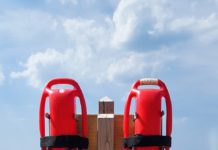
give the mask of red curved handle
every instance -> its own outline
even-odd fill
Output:
[[[172,105],[170,96],[167,88],[163,82],[161,80],[160,83],[163,90],[163,97],[165,98],[166,104],[166,134],[167,136],[171,136],[172,130]]]
[[[131,90],[128,96],[127,101],[125,105],[124,116],[124,122],[123,126],[124,138],[127,138],[129,135],[129,115],[131,102],[132,98],[136,96],[136,95],[135,91]]]
[[[39,114],[39,123],[40,137],[44,137],[45,135],[45,116],[44,118],[45,111],[45,107],[46,99],[48,95],[47,92],[43,91],[43,93],[41,97],[40,103]]]
[[[167,136],[171,136],[172,132],[172,105],[170,95],[166,86],[161,80],[159,80],[159,84],[161,88],[163,91],[163,97],[165,98],[166,104],[166,134]],[[166,150],[168,150],[171,148],[167,147],[166,146]]]
[[[47,84],[45,88],[50,89],[51,89],[52,86],[59,84],[65,84],[72,85],[75,89],[79,90],[80,88],[78,84],[75,80],[67,78],[55,78],[57,79],[50,80]]]
[[[88,132],[87,117],[87,110],[85,100],[82,92],[80,92],[80,94],[78,96],[80,100],[81,107],[82,113],[82,133],[83,137],[87,137],[89,135],[87,134]]]
[[[77,96],[79,97],[81,106],[82,114],[82,135],[85,137],[87,137],[87,112],[85,100],[81,89],[76,81],[68,78],[57,78],[52,80],[47,83],[42,95],[41,98],[39,113],[39,120],[40,136],[43,137],[45,136],[45,120],[44,116],[45,112],[45,107],[46,97],[48,97],[50,93],[48,91],[52,89],[50,88],[54,85],[61,84],[68,84],[73,86],[78,92]]]

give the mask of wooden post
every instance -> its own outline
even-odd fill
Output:
[[[98,150],[114,150],[114,101],[107,97],[103,97],[99,102],[99,110],[97,128],[97,137],[98,143],[97,141],[98,146]]]

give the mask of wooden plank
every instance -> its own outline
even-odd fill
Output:
[[[98,123],[97,122],[98,130],[97,137],[98,143],[97,149],[100,150],[114,150],[114,113],[114,101],[107,97],[103,97],[99,102],[99,106]]]
[[[113,132],[114,128],[114,118],[98,118],[98,150],[114,150],[114,130]]]
[[[88,115],[88,132],[89,146],[88,150],[97,150],[97,115]],[[81,132],[82,130],[82,120],[81,115],[77,115],[77,129],[78,133],[83,133]]]
[[[114,150],[122,150],[123,148],[123,115],[115,115],[114,124]],[[129,122],[129,132],[130,136],[134,135],[134,116],[132,115],[130,115]]]

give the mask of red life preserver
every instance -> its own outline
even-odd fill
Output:
[[[130,92],[125,106],[124,117],[124,122],[123,126],[124,132],[124,148],[130,148],[135,147],[135,150],[159,150],[164,148],[168,150],[171,145],[172,120],[172,109],[170,97],[169,93],[165,85],[161,80],[157,79],[146,78],[137,81],[134,83]],[[132,98],[136,98],[136,118],[134,122],[135,127],[134,136],[129,137],[129,118],[130,106]],[[161,132],[162,121],[161,120],[162,118],[161,101],[164,96],[166,103],[166,136],[163,136]],[[156,85],[160,87],[159,89],[139,89],[138,87],[142,85]]]
[[[64,150],[67,148],[83,148],[88,149],[87,126],[87,113],[85,100],[82,92],[77,82],[71,79],[65,78],[58,78],[52,80],[48,82],[45,88],[41,97],[40,107],[39,112],[39,124],[40,134],[41,140],[40,138],[40,143],[42,150],[46,150],[48,147],[52,150]],[[82,136],[79,136],[77,132],[76,122],[75,115],[76,115],[75,100],[78,97],[80,101],[82,113]],[[53,86],[59,84],[68,84],[74,87],[71,89],[52,89],[52,85]],[[45,136],[45,117],[49,118],[49,136]],[[49,100],[49,108],[50,112],[45,114],[45,105],[47,97]]]

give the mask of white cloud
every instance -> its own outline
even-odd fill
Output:
[[[21,10],[11,11],[7,11],[0,15],[0,23],[1,21],[0,27],[0,31],[1,35],[0,36],[6,37],[10,37],[10,39],[15,39],[19,41],[27,41],[35,37],[42,37],[48,34],[49,32],[50,34],[55,31],[56,31],[58,25],[56,19],[52,17],[49,13],[44,12],[35,10],[25,10],[19,9]]]
[[[40,87],[41,85],[46,79],[57,76],[72,76],[83,79],[91,79],[95,82],[99,83],[104,81],[117,82],[118,83],[130,78],[139,77],[146,75],[155,75],[160,70],[169,62],[173,61],[175,58],[168,50],[162,49],[152,52],[135,52],[130,49],[129,50],[121,49],[116,49],[112,43],[115,32],[113,32],[113,21],[108,18],[104,19],[104,24],[99,24],[94,20],[77,18],[79,19],[65,19],[62,24],[66,32],[73,43],[73,48],[62,51],[55,49],[48,49],[31,55],[23,65],[25,69],[24,71],[16,72],[11,72],[11,77],[14,78],[27,77],[29,85],[36,87]]]
[[[168,51],[163,49],[158,51],[153,52],[141,53],[134,52],[130,52],[124,55],[124,57],[119,58],[110,63],[106,72],[101,75],[101,76],[105,77],[109,81],[114,81],[119,80],[117,81],[127,80],[133,77],[133,78],[147,76],[157,76],[158,72],[162,70],[164,66],[170,62],[175,60],[175,56],[170,54]]]
[[[143,70],[145,67],[144,58],[143,54],[131,53],[129,53],[129,54],[124,57],[123,57],[112,62],[111,63],[108,67],[107,71],[102,74],[102,77],[106,77],[107,80],[112,81],[116,80],[117,79],[122,79],[125,75],[127,78],[129,73],[130,73],[135,76],[137,76],[137,74],[143,74],[144,70]]]
[[[23,66],[27,69],[21,72],[12,72],[10,76],[13,78],[28,77],[28,84],[34,87],[38,87],[41,85],[41,81],[39,79],[41,76],[42,70],[46,72],[50,70],[45,69],[45,68],[49,68],[49,67],[61,64],[62,60],[62,54],[53,49],[47,49],[44,53],[40,52],[33,55],[28,58],[27,62],[23,65]],[[56,69],[56,67],[53,68]],[[43,70],[44,68],[45,70]]]
[[[11,78],[27,77],[29,84],[35,87],[39,87],[43,81],[47,78],[59,75],[74,76],[83,79],[91,79],[95,82],[109,81],[110,82],[123,82],[123,80],[145,76],[156,76],[159,72],[165,68],[170,67],[168,64],[178,58],[184,63],[189,55],[184,56],[188,50],[184,52],[182,49],[192,42],[195,46],[204,39],[207,41],[213,41],[217,38],[216,33],[218,26],[216,12],[203,18],[196,16],[177,16],[168,6],[170,1],[162,0],[161,1],[155,0],[148,1],[138,0],[121,0],[111,17],[105,16],[105,20],[101,20],[82,18],[62,18],[62,20],[57,20],[49,17],[54,28],[58,26],[63,27],[63,31],[67,34],[72,43],[71,48],[63,50],[55,49],[49,49],[31,55],[23,65],[25,69],[19,72],[15,71],[11,73]],[[177,47],[176,40],[183,42],[183,46]],[[180,37],[183,33],[188,33],[188,37]],[[132,41],[135,45],[135,47],[128,46]],[[43,30],[36,30],[42,33]],[[151,44],[153,47],[149,48]],[[39,28],[44,28],[43,26]]]
[[[110,27],[109,25],[105,26],[101,24],[102,25],[97,24],[95,20],[84,19],[78,18],[80,19],[66,19],[63,23],[63,25],[65,29],[65,31],[69,36],[76,46],[80,46],[81,45],[83,46],[88,45],[92,45],[97,48],[99,48],[106,45],[108,43],[104,43],[109,40],[110,40]],[[105,20],[105,24],[107,24],[107,20]]]
[[[151,31],[149,30],[162,30],[162,27],[163,29],[165,23],[170,16],[170,12],[166,9],[165,4],[166,2],[163,0],[160,1],[152,0],[145,1],[141,0],[121,0],[116,10],[113,15],[113,17],[115,32],[113,38],[113,43],[115,46],[126,42],[133,37],[134,34],[140,34],[136,32],[140,32],[145,34],[149,32]],[[140,30],[142,31],[137,31]]]
[[[150,0],[146,1],[140,0],[122,0],[119,4],[113,15],[114,28],[114,32],[112,41],[115,46],[125,44],[134,40],[141,40],[144,38],[145,43],[148,39],[152,39],[154,41],[148,41],[154,45],[161,43],[155,43],[158,41],[166,41],[164,38],[166,38],[173,41],[177,40],[184,41],[188,40],[182,36],[185,34],[191,39],[195,39],[197,41],[206,43],[212,41],[217,40],[218,25],[217,16],[217,11],[211,11],[211,13],[205,13],[204,15],[200,16],[194,14],[190,15],[186,14],[186,11],[182,12],[174,12],[177,7],[172,1],[168,0],[160,0],[162,1]],[[181,7],[187,7],[187,12],[193,8],[185,5]],[[186,3],[178,3],[178,5],[183,5]],[[155,40],[164,37],[163,39],[155,41]],[[172,45],[175,45],[175,42],[172,42]]]
[[[195,35],[193,35],[196,39],[201,41],[202,42],[215,41],[213,40],[217,39],[218,27],[218,18],[216,13],[213,13],[208,16],[204,18],[191,17],[177,18],[171,21],[169,25],[170,30],[174,31],[175,32],[185,32],[183,31],[189,32]]]
[[[119,56],[115,53],[107,53],[108,55],[103,56],[101,50],[100,52],[89,49],[83,49],[81,48],[76,50],[71,49],[61,52],[54,49],[47,49],[46,51],[37,53],[30,56],[27,61],[23,65],[26,70],[19,72],[12,72],[11,75],[12,78],[17,78],[24,77],[28,79],[29,86],[37,87],[41,87],[43,82],[44,82],[50,78],[60,76],[72,76],[78,79],[88,80],[90,79],[97,83],[100,83],[105,81],[109,82],[113,82],[122,83],[125,79],[143,76],[146,74],[150,76],[150,72],[155,73],[159,72],[156,70],[161,70],[164,65],[174,60],[174,56],[168,55],[167,51],[163,50],[146,54],[147,53],[140,53],[142,54],[131,52],[119,52]]]

